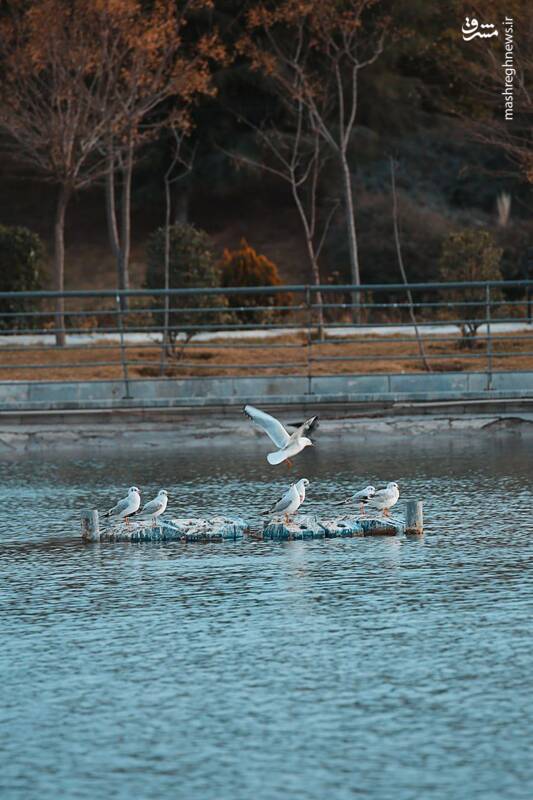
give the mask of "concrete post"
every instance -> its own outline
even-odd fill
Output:
[[[412,534],[423,534],[423,502],[421,501],[408,500],[406,505],[405,526],[405,532]]]
[[[99,518],[98,511],[94,509],[84,509],[81,514],[81,536],[84,541],[99,541],[100,537],[99,530]]]

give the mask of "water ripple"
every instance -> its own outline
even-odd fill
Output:
[[[222,446],[195,445],[186,453],[151,451],[133,458],[129,453],[19,458],[2,465],[0,537],[0,711],[1,793],[3,800],[125,798],[208,800],[321,800],[327,796],[344,798],[518,800],[530,798],[531,620],[533,594],[531,505],[533,496],[527,440],[511,437],[465,441],[446,439],[324,443],[298,461],[298,473],[311,479],[309,502],[319,512],[355,485],[397,479],[404,497],[424,498],[427,529],[423,539],[347,539],[285,543],[245,542],[219,544],[133,543],[82,545],[77,535],[81,507],[103,506],[134,482],[149,494],[164,485],[176,515],[219,511],[247,515],[263,509],[288,481],[285,474],[267,467],[261,442],[247,442],[234,460]]]

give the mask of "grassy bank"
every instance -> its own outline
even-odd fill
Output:
[[[322,375],[376,373],[415,373],[425,371],[415,338],[401,336],[361,336],[330,341],[309,340],[305,334],[283,335],[273,340],[250,339],[244,342],[221,338],[211,342],[190,343],[179,353],[161,363],[161,347],[149,343],[129,345],[126,350],[130,378],[170,377],[234,375]],[[0,380],[60,380],[120,379],[123,375],[120,346],[114,341],[101,341],[96,344],[61,348],[36,346],[0,348]],[[472,349],[461,347],[458,334],[441,337],[428,336],[424,340],[424,347],[432,372],[456,372],[485,370],[488,362],[487,340],[481,336]],[[491,363],[494,370],[533,370],[533,343],[527,332],[501,333],[492,343]]]

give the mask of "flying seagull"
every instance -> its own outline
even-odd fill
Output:
[[[292,466],[291,459],[306,447],[314,444],[306,435],[318,425],[318,417],[315,416],[302,423],[291,435],[277,419],[269,414],[258,409],[251,405],[246,405],[243,412],[251,419],[253,423],[264,431],[278,449],[274,452],[267,454],[267,460],[272,466],[287,461],[288,468]]]
[[[156,525],[157,517],[164,513],[166,509],[168,501],[168,496],[167,491],[162,489],[158,493],[155,499],[150,501],[144,505],[140,513],[144,516],[152,516],[152,525]]]
[[[363,514],[365,506],[369,503],[376,493],[375,487],[369,484],[367,487],[357,492],[348,499],[341,501],[337,504],[358,504],[360,513]]]
[[[389,482],[386,487],[377,489],[374,495],[370,499],[367,504],[368,509],[382,511],[385,516],[389,516],[390,508],[394,506],[398,501],[400,494],[398,484],[395,482]]]
[[[295,513],[305,500],[305,490],[310,481],[304,478],[293,484],[290,487],[285,493],[271,508],[261,513],[264,515],[279,513],[284,513],[285,517],[285,522],[288,522],[289,516]]]
[[[128,491],[128,495],[120,501],[108,511],[101,516],[106,517],[118,517],[124,520],[128,525],[128,518],[136,513],[140,506],[141,501],[139,489],[133,485]]]

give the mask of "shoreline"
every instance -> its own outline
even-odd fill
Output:
[[[131,417],[116,421],[116,416],[80,421],[80,414],[59,418],[56,414],[39,421],[34,416],[26,422],[19,421],[7,423],[0,418],[0,455],[19,454],[45,450],[104,449],[117,447],[134,451],[148,447],[164,450],[179,445],[194,447],[209,445],[215,441],[233,437],[250,441],[264,438],[263,434],[255,429],[234,409],[235,415],[204,414],[200,419],[195,415],[167,415],[166,419]],[[370,437],[404,439],[417,435],[423,438],[435,435],[440,437],[508,435],[515,436],[533,436],[533,411],[509,413],[480,413],[398,414],[382,413],[355,415],[333,418],[321,417],[317,438],[326,441],[331,439],[354,437],[354,441],[366,440]],[[286,421],[299,420],[298,412],[294,410],[283,417]]]

